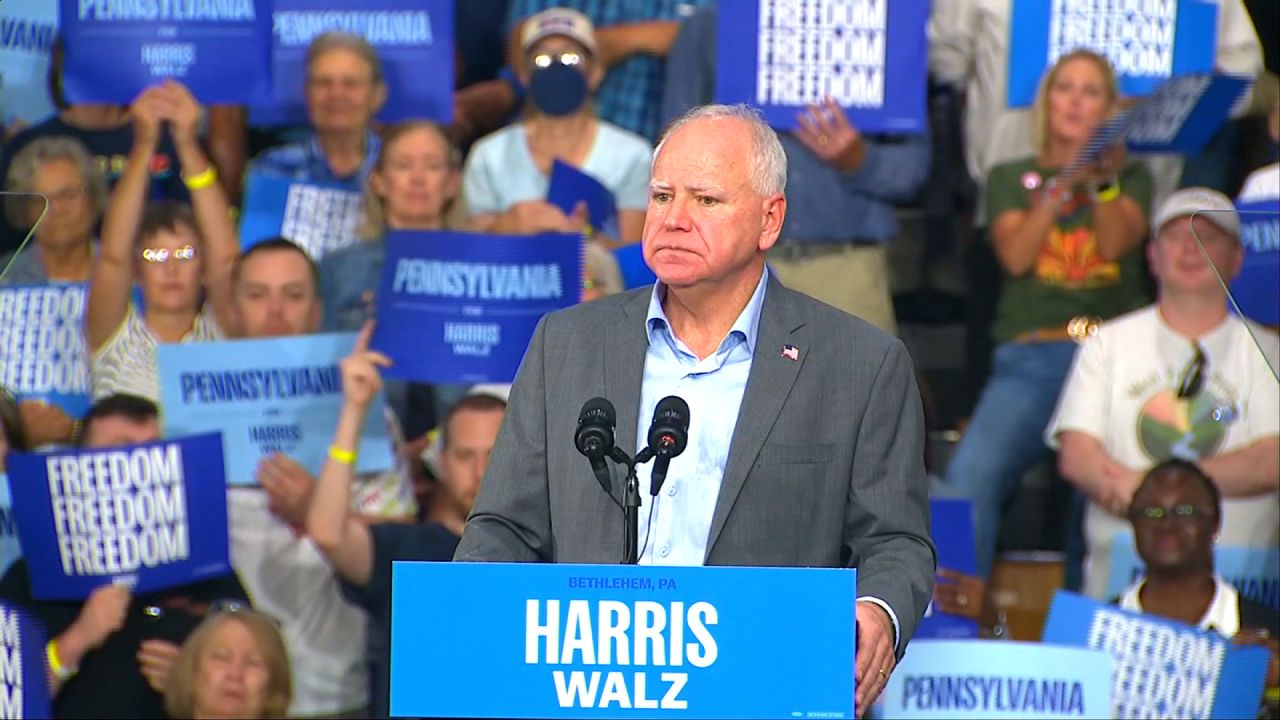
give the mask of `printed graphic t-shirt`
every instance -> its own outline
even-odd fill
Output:
[[[1142,245],[1138,244],[1115,262],[1102,258],[1093,224],[1093,204],[1085,187],[1077,186],[1071,198],[1063,207],[1032,269],[1019,277],[1005,277],[1005,285],[999,302],[993,335],[998,342],[1008,341],[1023,332],[1043,328],[1065,327],[1075,316],[1092,316],[1108,319],[1140,307],[1149,301],[1143,289]],[[1012,210],[1031,210],[1058,171],[1039,167],[1032,158],[998,165],[991,171],[988,187],[988,228],[1004,212]],[[1148,213],[1152,190],[1151,177],[1143,165],[1131,161],[1119,176],[1120,191]]]

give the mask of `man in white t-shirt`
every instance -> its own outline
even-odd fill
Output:
[[[1280,336],[1229,312],[1227,297],[1205,256],[1209,256],[1227,283],[1238,273],[1243,260],[1239,219],[1229,198],[1209,189],[1191,187],[1172,194],[1155,215],[1148,259],[1159,286],[1158,303],[1107,322],[1080,350],[1046,433],[1046,443],[1060,451],[1060,471],[1090,499],[1084,523],[1087,549],[1084,593],[1100,599],[1106,592],[1112,546],[1117,536],[1132,533],[1125,515],[1144,471],[1171,456],[1195,462],[1216,482],[1224,498],[1221,544],[1273,548],[1280,538],[1280,388],[1275,375],[1280,359]]]
[[[274,456],[261,462],[254,479],[261,487],[232,487],[228,502],[231,558],[256,608],[280,620],[293,671],[293,700],[289,716],[346,715],[363,710],[369,703],[366,640],[368,617],[362,609],[346,600],[329,563],[302,530],[314,480],[310,473],[286,456]],[[253,339],[314,333],[320,326],[321,314],[315,265],[302,249],[282,238],[255,245],[241,254],[232,276],[236,335]],[[353,486],[351,510],[371,522],[411,519],[417,511],[406,469],[402,467],[385,472],[361,476]]]

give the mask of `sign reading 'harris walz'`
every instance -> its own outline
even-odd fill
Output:
[[[395,716],[538,718],[583,718],[622,713],[631,718],[853,718],[855,571],[844,569],[657,567],[536,564],[395,562],[392,569],[391,714]],[[806,612],[778,612],[804,603]],[[500,678],[503,692],[493,692],[494,680]],[[813,596],[827,599],[813,606]],[[455,650],[440,654],[443,645]],[[442,626],[438,617],[452,618]]]
[[[370,347],[389,355],[394,364],[383,371],[384,376],[434,383],[511,383],[541,317],[550,312],[575,304],[581,300],[584,245],[582,235],[550,233],[531,236],[496,235],[441,231],[424,232],[396,231],[387,235],[385,263],[377,297],[377,321]]]

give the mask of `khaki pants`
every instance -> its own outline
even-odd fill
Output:
[[[847,244],[836,249],[786,260],[777,252],[768,253],[767,261],[770,269],[785,286],[859,317],[896,336],[898,330],[890,293],[886,248],[882,245],[861,245]]]

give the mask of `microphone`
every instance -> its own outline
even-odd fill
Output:
[[[587,401],[581,409],[574,440],[577,450],[589,459],[595,477],[606,494],[612,495],[611,477],[606,461],[614,449],[614,429],[616,422],[616,415],[614,407],[607,399],[596,397]]]
[[[667,396],[657,403],[648,436],[648,445],[655,458],[655,462],[651,476],[650,496],[655,496],[659,493],[666,477],[671,459],[681,454],[687,446],[690,411],[687,402],[677,396]]]

